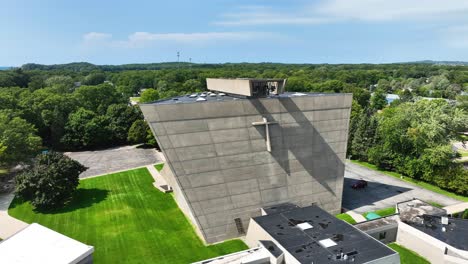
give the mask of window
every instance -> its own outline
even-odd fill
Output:
[[[386,232],[383,232],[379,233],[379,240],[382,240],[386,238]]]
[[[237,231],[238,229],[238,234],[240,235],[245,234],[245,232],[244,228],[242,224],[242,222],[240,218],[235,218],[234,220],[236,225]]]

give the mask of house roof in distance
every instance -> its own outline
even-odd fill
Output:
[[[345,222],[334,217],[319,207],[313,205],[306,207],[293,209],[274,214],[257,217],[253,218],[267,233],[301,263],[338,263],[344,260],[352,261],[357,264],[365,263],[392,255],[397,253],[380,242]],[[311,224],[312,228],[300,228],[299,225],[305,223]]]
[[[94,250],[94,248],[38,224],[33,223],[16,234],[0,243],[0,263],[30,264],[31,263],[57,264],[70,263],[77,263],[91,254]]]

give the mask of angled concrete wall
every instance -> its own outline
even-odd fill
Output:
[[[352,98],[351,94],[331,94],[310,96],[228,100],[224,101],[164,104],[143,104],[141,108],[167,159],[167,167],[171,172],[162,173],[174,189],[175,196],[181,208],[199,230],[206,242],[211,243],[240,236],[234,219],[240,218],[243,229],[247,230],[250,217],[259,216],[261,207],[287,202],[291,202],[303,207],[315,203],[331,213],[339,213],[341,205],[346,147],[350,110]],[[262,121],[262,117],[279,123],[269,125],[272,151],[268,152],[266,147],[264,126],[253,126],[252,122]]]

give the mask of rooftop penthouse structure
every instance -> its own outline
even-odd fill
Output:
[[[349,119],[352,99],[352,94],[323,94],[283,92],[286,81],[275,79],[207,79],[208,92],[192,94],[139,105],[166,158],[166,164],[161,173],[167,184],[166,188],[173,190],[179,206],[195,226],[198,233],[208,244],[244,235],[248,227],[250,219],[261,215],[261,208],[278,204],[290,202],[302,207],[315,204],[331,213],[338,213],[341,208],[344,168]]]

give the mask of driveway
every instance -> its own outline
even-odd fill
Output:
[[[79,178],[83,178],[100,175],[131,169],[157,163],[161,161],[158,152],[152,148],[148,149],[138,148],[135,146],[123,146],[125,147],[120,147],[103,150],[93,151],[71,152],[64,153],[68,156],[78,161],[89,169],[81,174]]]
[[[431,201],[436,202],[445,206],[460,203],[461,201],[424,189],[416,185],[402,181],[396,178],[369,169],[347,161],[346,166],[344,184],[342,206],[347,209],[352,210],[358,213],[362,213],[393,206],[397,203],[416,198],[426,201]],[[365,179],[368,183],[368,187],[360,190],[354,190],[350,187],[355,181],[360,179]]]

